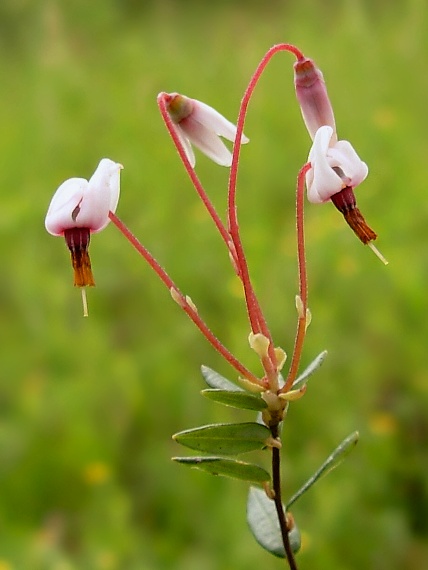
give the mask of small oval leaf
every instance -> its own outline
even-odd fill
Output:
[[[276,510],[273,500],[269,499],[263,490],[252,487],[249,492],[247,507],[247,519],[250,529],[256,540],[265,550],[278,557],[285,558],[285,552]],[[296,525],[289,533],[290,546],[294,554],[299,551],[301,542],[298,527]]]
[[[230,391],[215,389],[206,389],[201,391],[202,395],[216,402],[235,408],[260,411],[266,408],[267,406],[266,402],[261,397],[242,391]]]
[[[337,448],[333,451],[319,468],[306,482],[287,502],[287,509],[323,476],[327,474],[338,466],[352,450],[358,442],[359,436],[359,432],[355,431],[342,441]]]
[[[321,365],[324,361],[328,353],[327,350],[325,350],[319,354],[307,367],[298,377],[293,383],[292,389],[296,389],[300,387],[305,384],[308,377],[312,375]]]
[[[202,365],[201,370],[202,374],[206,382],[210,388],[231,391],[244,392],[244,390],[233,383],[215,371],[206,366]]]
[[[173,439],[179,443],[193,449],[204,452],[213,453],[219,453],[227,455],[232,455],[264,448],[270,437],[270,431],[266,426],[253,422],[247,423],[225,424],[214,424],[182,431],[174,435]]]
[[[252,483],[261,484],[270,481],[270,476],[268,472],[257,465],[236,460],[218,457],[175,457],[171,459],[177,462],[209,473],[215,475],[220,475],[247,481]]]

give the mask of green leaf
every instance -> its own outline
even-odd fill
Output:
[[[265,550],[278,557],[285,558],[285,554],[280,527],[276,510],[273,500],[269,499],[263,490],[251,487],[249,493],[247,505],[247,519],[250,529],[256,540]],[[300,533],[296,525],[289,534],[290,545],[293,553],[297,553],[301,546]]]
[[[210,388],[228,391],[239,392],[244,392],[244,390],[233,383],[215,371],[205,366],[201,366],[201,371],[204,378],[206,382]]]
[[[311,376],[321,365],[325,359],[328,353],[325,349],[324,351],[319,354],[298,377],[293,383],[292,390],[300,388],[304,384],[305,384],[309,376]]]
[[[198,469],[214,475],[220,475],[247,481],[254,483],[262,484],[270,480],[270,476],[268,472],[257,465],[236,460],[217,457],[174,457],[172,460],[190,467]]]
[[[179,443],[193,449],[204,452],[231,455],[264,448],[270,436],[270,431],[266,426],[253,422],[246,423],[226,424],[214,424],[182,431],[174,435],[173,439]]]
[[[242,391],[231,391],[216,389],[206,389],[201,391],[202,395],[212,400],[230,407],[260,411],[266,408],[267,406],[266,402],[261,397]]]
[[[321,466],[291,498],[287,501],[287,510],[299,498],[314,484],[323,476],[327,474],[339,465],[352,450],[358,442],[359,436],[358,431],[355,431],[342,441],[340,445],[332,452]]]

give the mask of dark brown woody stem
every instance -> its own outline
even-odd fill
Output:
[[[297,566],[291,546],[289,538],[289,531],[286,518],[286,514],[283,507],[281,495],[281,483],[280,460],[280,449],[273,447],[272,450],[272,480],[274,495],[274,501],[277,514],[286,557],[290,570],[298,570]],[[271,433],[273,438],[276,439],[279,433],[278,429],[278,425],[271,427]]]

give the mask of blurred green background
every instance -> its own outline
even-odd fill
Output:
[[[302,365],[326,348],[330,357],[310,383],[306,397],[291,407],[284,434],[284,494],[291,494],[347,434],[358,428],[362,440],[348,460],[296,504],[293,513],[303,533],[303,547],[298,559],[301,569],[423,569],[428,561],[428,401],[427,346],[428,279],[426,174],[427,170],[428,10],[425,0],[271,1],[3,0],[0,5],[1,244],[0,499],[0,570],[243,570],[286,567],[284,562],[270,557],[251,538],[245,522],[246,484],[190,471],[169,461],[171,456],[184,453],[170,435],[185,428],[218,421],[251,420],[253,414],[229,410],[201,398],[201,363],[234,378],[234,373],[209,346],[113,225],[92,239],[91,254],[97,288],[88,292],[90,317],[84,320],[65,244],[44,232],[44,218],[51,195],[63,180],[72,176],[90,177],[101,157],[107,156],[125,165],[118,213],[194,301],[207,322],[230,349],[258,374],[261,369],[247,345],[248,326],[242,300],[222,243],[201,206],[162,124],[156,105],[158,91],[176,91],[206,101],[234,121],[245,86],[260,58],[273,43],[294,42],[322,68],[334,106],[340,138],[350,139],[370,168],[370,178],[356,191],[360,208],[379,235],[378,246],[391,263],[386,268],[356,239],[333,206],[306,205],[308,263],[312,319]],[[238,195],[242,231],[251,270],[277,344],[291,353],[296,319],[293,299],[297,290],[294,227],[294,179],[311,146],[292,89],[292,56],[282,53],[272,61],[252,100],[245,129],[252,142],[243,150]],[[197,170],[220,213],[225,214],[227,172],[198,153]]]

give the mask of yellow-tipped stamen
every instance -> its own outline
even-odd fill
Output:
[[[376,247],[371,241],[367,243],[368,246],[382,262],[384,265],[388,265],[389,263],[389,262]]]
[[[86,292],[86,288],[82,286],[81,291],[82,300],[83,308],[83,315],[84,317],[88,317],[88,308]]]

